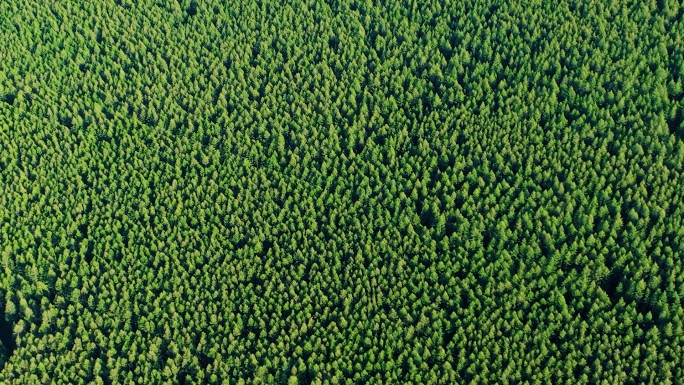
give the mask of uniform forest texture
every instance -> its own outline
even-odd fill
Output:
[[[0,384],[88,384],[676,384],[684,381],[684,6],[681,0],[493,1],[456,0],[352,1],[269,1],[0,0]]]

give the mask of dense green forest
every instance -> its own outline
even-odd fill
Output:
[[[119,384],[682,384],[684,377],[684,4],[681,0],[612,1],[430,0],[376,1],[62,0],[56,1],[0,0],[0,384]]]

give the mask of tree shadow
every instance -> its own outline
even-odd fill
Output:
[[[8,361],[11,356],[16,348],[16,343],[12,332],[13,328],[12,323],[6,320],[5,313],[4,304],[0,302],[0,370],[3,367],[5,362]]]
[[[10,105],[13,105],[16,98],[16,95],[11,93],[8,93],[0,98],[0,101],[4,102]]]

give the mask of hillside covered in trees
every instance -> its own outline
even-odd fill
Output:
[[[117,384],[675,384],[684,382],[684,6],[680,0],[614,1],[427,0],[377,1],[65,0],[50,2],[0,0],[0,384]]]

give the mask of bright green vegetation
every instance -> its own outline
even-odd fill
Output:
[[[0,384],[114,384],[199,383],[254,384],[681,383],[684,377],[684,7],[677,1],[363,1],[359,2],[181,1],[0,1]]]

